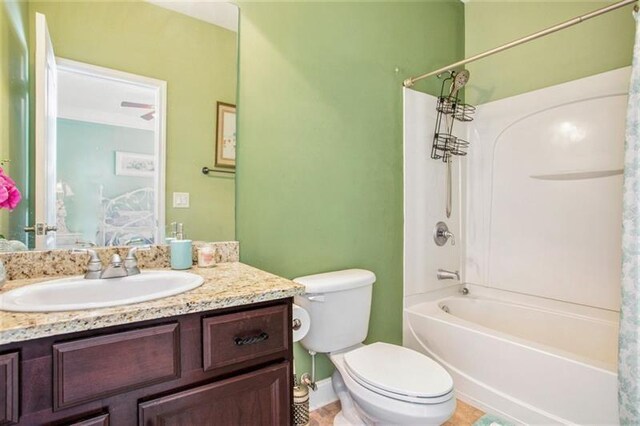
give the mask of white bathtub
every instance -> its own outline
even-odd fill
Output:
[[[433,300],[416,303],[405,308],[405,346],[427,353],[447,368],[454,378],[454,384],[460,398],[519,423],[601,425],[618,424],[616,367],[618,318],[615,312],[535,298],[520,296],[476,286],[470,286],[470,294],[465,296],[456,294],[446,295]]]

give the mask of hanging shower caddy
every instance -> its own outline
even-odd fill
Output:
[[[443,80],[440,94],[437,104],[437,114],[435,130],[431,153],[431,158],[437,160],[441,159],[445,163],[449,162],[452,155],[462,156],[466,155],[469,142],[453,135],[453,126],[456,121],[468,122],[473,120],[472,116],[475,112],[475,107],[471,105],[461,102],[459,98],[459,90],[467,83],[469,76],[469,72],[465,70],[458,71],[448,71],[449,75]],[[448,85],[450,82],[450,88],[448,94],[445,94],[445,90]]]

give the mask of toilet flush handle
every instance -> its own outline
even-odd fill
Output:
[[[319,302],[323,302],[325,301],[325,297],[324,294],[318,294],[314,295],[308,295],[307,298],[308,300],[313,301]]]

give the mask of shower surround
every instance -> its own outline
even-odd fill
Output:
[[[616,355],[620,302],[620,287],[623,149],[629,72],[628,67],[478,106],[475,121],[457,130],[470,141],[468,156],[454,160],[454,210],[451,219],[445,219],[445,165],[429,158],[437,98],[405,88],[405,151],[404,344],[438,359],[452,374],[459,397],[485,410],[522,423],[617,424]],[[443,219],[456,236],[456,245],[435,246],[432,235],[434,225]],[[439,281],[436,277],[437,268],[462,271],[462,281]],[[470,294],[461,295],[462,282]]]

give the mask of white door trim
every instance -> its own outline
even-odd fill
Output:
[[[155,204],[154,208],[157,221],[156,234],[154,239],[158,245],[164,241],[165,223],[166,159],[166,125],[167,85],[166,81],[94,65],[58,57],[56,58],[58,69],[69,72],[78,73],[95,77],[137,85],[154,91],[158,102],[155,119],[154,140],[157,162],[154,180],[154,186],[156,190]]]
[[[47,228],[55,226],[55,212],[50,211],[55,203],[55,191],[51,189],[55,187],[55,165],[51,166],[51,157],[55,162],[55,149],[52,149],[50,141],[50,133],[56,134],[55,121],[50,124],[50,118],[56,115],[56,105],[57,99],[51,99],[55,94],[55,87],[57,83],[56,59],[47,26],[45,15],[36,12],[35,17],[36,32],[35,55],[35,170],[34,218],[31,224],[34,234],[35,248],[41,250],[55,247],[55,232],[49,233]],[[53,76],[54,82],[50,81]]]

